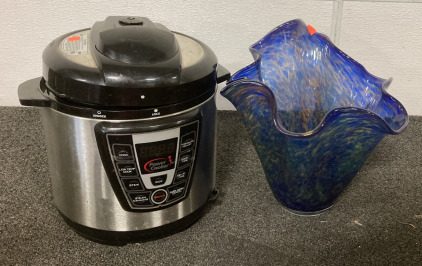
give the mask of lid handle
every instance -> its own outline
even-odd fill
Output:
[[[40,83],[42,78],[40,77],[36,78],[26,81],[18,86],[18,95],[20,103],[25,106],[50,107],[50,101],[42,95],[39,89]]]
[[[102,54],[111,59],[130,64],[149,64],[166,61],[175,56],[179,50],[175,36],[168,29],[163,26],[159,27],[148,19],[141,17],[109,17],[103,22],[96,23],[92,29],[93,33],[92,37],[94,41],[96,49]]]
[[[226,68],[219,64],[217,66],[217,82],[218,84],[227,80],[230,78],[230,73]]]
[[[154,87],[163,85],[178,84],[180,77],[181,62],[178,43],[173,33],[168,29],[160,24],[156,24],[147,18],[143,17],[109,16],[104,21],[95,23],[91,30],[91,49],[104,79],[106,85],[111,86],[140,87],[138,86]]]

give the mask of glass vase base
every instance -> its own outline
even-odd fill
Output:
[[[286,211],[292,214],[299,216],[318,216],[323,213],[329,210],[334,204],[326,208],[320,210],[314,211],[303,211],[291,209],[283,205],[281,205]]]

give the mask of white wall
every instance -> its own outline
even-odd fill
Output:
[[[108,15],[129,15],[148,16],[152,21],[162,23],[172,30],[182,32],[197,38],[209,45],[219,58],[219,62],[233,73],[253,61],[248,50],[250,45],[276,26],[292,19],[299,18],[312,25],[320,32],[327,34],[337,41],[341,49],[366,67],[371,73],[384,78],[393,77],[394,81],[389,90],[391,94],[397,97],[405,106],[410,114],[422,116],[422,48],[422,0],[394,1],[310,0],[306,1],[252,0],[213,1],[197,0],[176,0],[172,1],[154,0],[137,1],[133,0],[118,1],[80,0],[69,1],[53,0],[23,1],[3,0],[0,15],[2,34],[0,41],[0,106],[18,106],[17,87],[21,82],[41,75],[41,55],[44,48],[50,41],[63,34],[75,30],[89,27],[96,21],[102,20]],[[232,105],[219,95],[218,104],[219,109],[233,109]]]

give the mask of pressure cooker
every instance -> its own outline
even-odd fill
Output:
[[[218,64],[216,56],[209,47],[195,38],[173,31],[144,17],[111,16],[89,28],[68,33],[52,41],[44,50],[42,77],[29,80],[17,88],[21,105],[40,107],[41,117],[44,129],[54,203],[66,222],[78,233],[94,241],[109,244],[122,244],[158,238],[183,230],[195,222],[204,212],[209,202],[216,197],[216,114],[215,95],[217,84],[229,78],[229,72]]]

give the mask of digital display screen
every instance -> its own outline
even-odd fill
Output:
[[[137,155],[139,160],[141,171],[142,174],[155,173],[172,169],[174,168],[176,163],[175,160],[177,148],[177,144],[178,138],[174,138],[170,139],[156,142],[136,144],[135,146]]]

